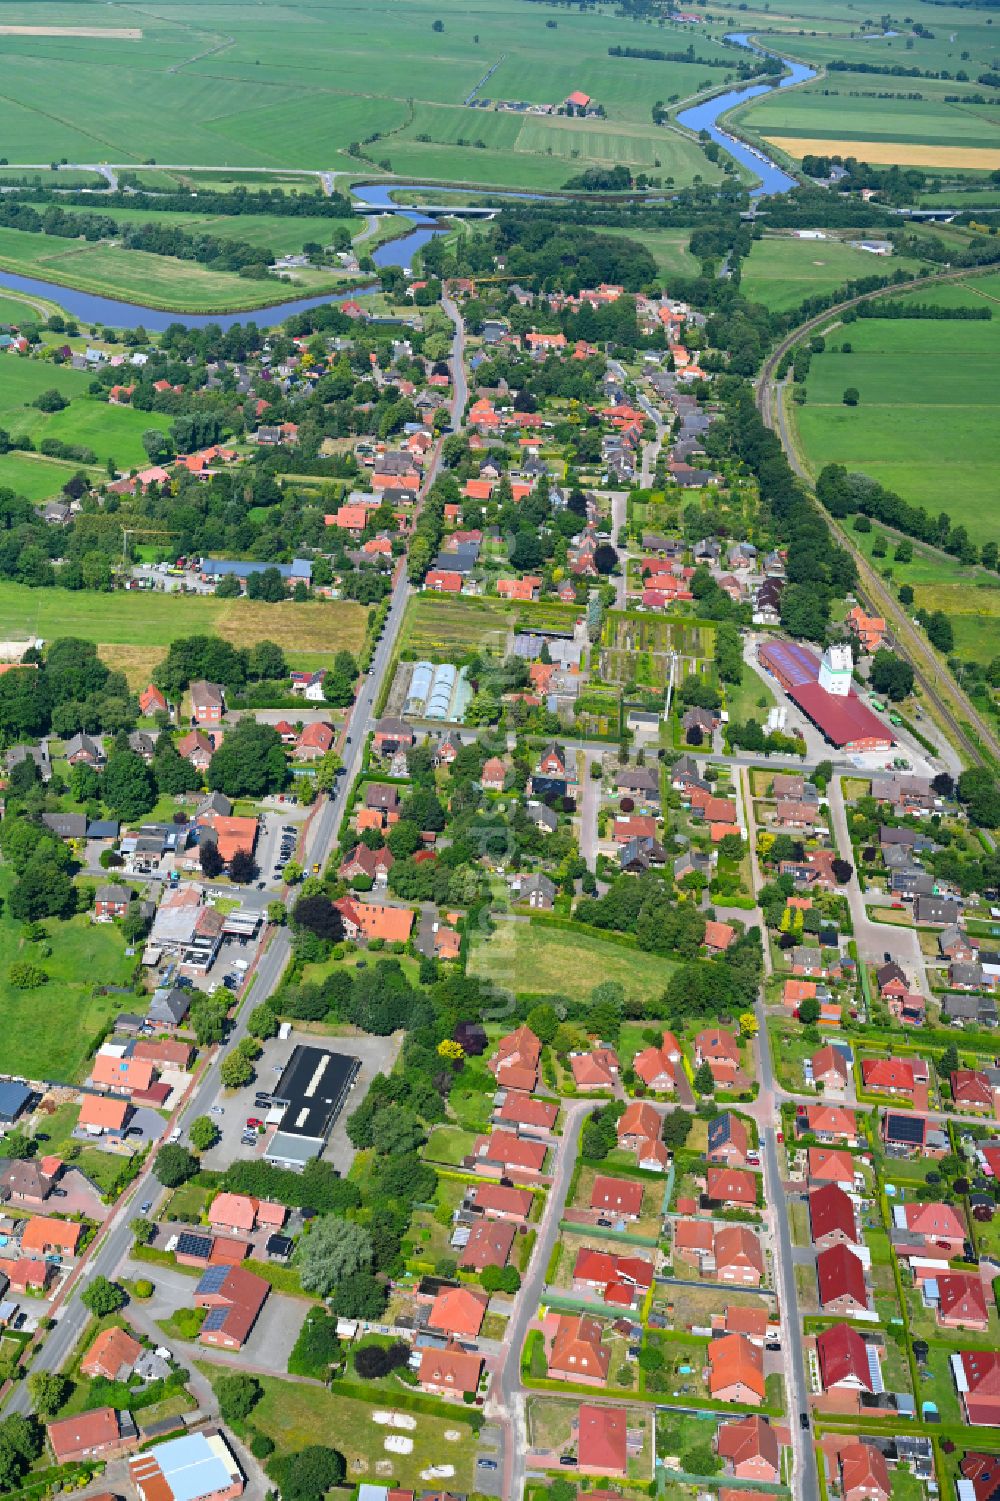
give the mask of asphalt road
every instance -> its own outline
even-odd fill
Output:
[[[153,1154],[140,1176],[116,1205],[88,1256],[72,1275],[55,1323],[31,1363],[31,1370],[56,1371],[62,1367],[79,1339],[88,1315],[79,1294],[94,1276],[114,1277],[132,1244],[131,1221],[139,1215],[140,1205],[150,1199],[155,1206],[162,1192],[152,1173]],[[314,816],[306,840],[306,859],[323,865],[335,842],[347,793],[361,769],[363,746],[392,656],[411,589],[403,567],[397,579],[383,634],[351,711],[342,755],[347,774],[338,778],[333,791]],[[174,1124],[180,1126],[183,1137],[194,1118],[207,1112],[220,1096],[219,1065],[222,1057],[246,1035],[250,1011],[275,991],[290,957],[291,943],[287,927],[276,928],[257,964],[252,985],[234,1023],[224,1048],[219,1048]],[[455,323],[453,424],[464,410],[467,390],[463,365],[464,333],[457,307],[446,299],[444,307]],[[15,1384],[5,1410],[26,1413],[32,1409],[26,1382]],[[434,478],[441,458],[439,446],[426,472],[425,491]]]
[[[792,1441],[795,1475],[794,1495],[801,1501],[819,1501],[820,1495],[815,1452],[811,1439],[799,1426],[799,1413],[809,1411],[808,1391],[794,1273],[793,1251],[778,1161],[776,1131],[773,1124],[765,1123],[763,1111],[758,1123],[763,1149],[765,1200],[773,1214],[775,1229],[775,1275],[781,1311],[783,1360],[786,1383],[786,1404]],[[759,1053],[761,1072],[761,1091],[758,1103],[775,1102],[767,1113],[774,1119],[779,1119],[768,1032],[763,1005],[759,1003],[757,1009],[760,1024]]]
[[[562,1137],[558,1142],[556,1164],[530,1265],[505,1334],[503,1361],[491,1391],[490,1405],[497,1408],[504,1435],[502,1469],[504,1480],[502,1495],[518,1499],[523,1493],[527,1445],[522,1384],[520,1376],[520,1355],[530,1323],[537,1311],[552,1250],[557,1238],[577,1154],[577,1145],[582,1124],[594,1106],[593,1101],[575,1103],[567,1108]]]

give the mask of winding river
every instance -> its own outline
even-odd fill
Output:
[[[351,291],[287,300],[254,310],[220,314],[203,314],[171,312],[73,289],[56,283],[0,270],[0,287],[52,301],[82,324],[121,328],[141,324],[151,332],[161,332],[173,323],[193,328],[215,325],[225,329],[241,323],[253,322],[262,328],[273,327],[292,315],[329,303],[347,301],[372,291],[366,286]],[[751,196],[788,192],[796,181],[763,154],[718,127],[719,117],[739,104],[772,91],[770,84],[756,84],[731,89],[680,112],[678,122],[693,131],[707,130],[713,140],[762,180]],[[436,235],[446,230],[420,206],[398,201],[409,191],[432,189],[436,196],[464,190],[427,185],[390,183],[358,185],[352,192],[359,203],[375,212],[397,214],[411,226],[406,233],[375,248],[372,258],[377,266],[409,266],[415,254]],[[784,88],[816,77],[815,70],[753,45],[745,33],[732,33],[728,39],[781,63],[790,72],[777,87]],[[505,192],[490,196],[532,200],[540,195]]]
[[[693,132],[707,130],[712,140],[761,179],[761,184],[750,196],[788,192],[797,185],[796,180],[781,169],[763,153],[739,140],[717,126],[719,118],[737,105],[773,91],[773,87],[765,83],[735,88],[678,113],[678,122]],[[745,33],[731,33],[726,39],[747,48],[764,57],[773,58],[789,70],[789,74],[776,86],[781,89],[805,82],[816,76],[816,70],[756,46]]]

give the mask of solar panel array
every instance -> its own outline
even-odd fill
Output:
[[[220,1293],[230,1269],[226,1264],[207,1268],[199,1281],[196,1291],[198,1295]]]
[[[176,1250],[177,1255],[187,1255],[199,1258],[203,1257],[207,1260],[212,1248],[212,1238],[191,1232],[182,1232],[178,1238]]]

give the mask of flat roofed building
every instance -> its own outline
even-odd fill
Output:
[[[330,1133],[346,1102],[360,1069],[360,1061],[352,1056],[299,1043],[294,1049],[272,1094],[274,1103],[285,1107],[279,1126],[265,1152],[266,1160],[279,1165],[300,1169],[312,1158],[321,1153]]]
[[[216,1431],[203,1431],[184,1435],[156,1446],[129,1460],[130,1477],[141,1501],[229,1501],[243,1493],[245,1481],[223,1434]]]

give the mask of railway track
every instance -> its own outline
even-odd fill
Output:
[[[845,529],[817,502],[811,477],[800,460],[789,432],[776,374],[781,361],[796,344],[860,303],[904,291],[965,279],[972,273],[966,268],[860,294],[824,310],[786,335],[766,359],[756,383],[755,401],[763,422],[778,435],[794,473],[804,482],[810,497],[838,542],[850,553],[858,569],[858,589],[867,606],[885,619],[898,649],[911,661],[917,683],[958,747],[974,765],[987,765],[991,760],[1000,763],[1000,741],[978,713],[946,665],[938,659],[927,641],[918,633],[909,616]]]

